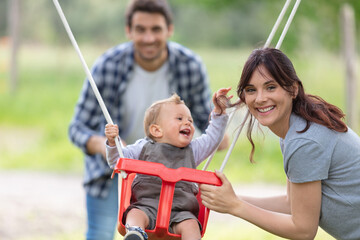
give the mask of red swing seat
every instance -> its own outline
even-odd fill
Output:
[[[219,186],[222,184],[221,180],[216,176],[214,172],[205,171],[183,167],[176,169],[167,168],[163,164],[124,158],[120,158],[114,170],[117,174],[124,170],[127,174],[127,177],[122,179],[122,183],[120,195],[118,222],[118,226],[117,228],[120,234],[124,236],[126,232],[125,226],[122,222],[122,218],[125,211],[130,204],[131,192],[131,185],[136,173],[156,176],[162,179],[162,186],[159,200],[159,204],[155,228],[151,230],[146,230],[149,240],[180,240],[181,236],[178,234],[173,234],[168,231],[172,204],[174,191],[176,182],[183,180],[184,181],[209,184]],[[203,236],[205,232],[209,215],[209,209],[202,205],[199,191],[197,197],[200,207],[198,219],[202,226],[201,236]]]

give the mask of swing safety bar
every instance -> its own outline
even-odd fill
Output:
[[[125,235],[126,231],[122,218],[125,211],[130,204],[131,190],[131,185],[136,173],[137,174],[143,174],[160,177],[162,181],[162,186],[159,199],[158,210],[155,229],[147,230],[146,231],[150,239],[154,240],[158,239],[167,240],[178,240],[182,237],[177,234],[170,233],[168,229],[170,220],[173,197],[176,183],[180,181],[186,181],[201,184],[209,184],[219,186],[222,184],[221,180],[212,172],[182,167],[175,169],[168,168],[163,165],[164,164],[125,158],[120,158],[114,170],[117,173],[124,170],[128,175],[122,181],[119,209],[118,230],[120,234]],[[200,192],[197,196],[200,208],[198,219],[202,226],[201,236],[204,235],[206,228],[210,210],[201,204]]]

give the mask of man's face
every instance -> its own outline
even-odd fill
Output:
[[[141,12],[137,11],[139,12],[135,12],[132,18],[132,24],[130,28],[126,26],[127,37],[134,42],[135,52],[135,59],[140,65],[145,64],[151,64],[155,62],[164,62],[167,58],[167,52],[166,43],[168,38],[172,35],[173,31],[173,25],[167,26],[164,16],[158,13],[153,13]]]

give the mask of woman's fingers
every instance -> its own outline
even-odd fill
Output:
[[[220,172],[222,171],[215,170],[215,173],[217,177],[219,177],[222,182],[223,183],[225,182],[223,181],[228,181],[224,173]]]
[[[222,172],[216,171],[216,175],[219,177],[222,182],[222,186],[217,186],[202,184],[200,185],[202,202],[207,207],[212,210],[223,213],[230,213],[231,209],[237,204],[235,203],[239,201],[233,189],[231,184],[226,177]]]

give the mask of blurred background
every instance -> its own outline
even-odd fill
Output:
[[[52,1],[46,0],[27,1],[23,0],[0,0],[0,174],[7,180],[18,178],[16,174],[26,175],[30,179],[40,175],[73,178],[77,178],[81,196],[81,178],[83,170],[82,152],[68,141],[67,131],[85,76],[82,66],[60,20]],[[303,0],[299,7],[281,48],[292,60],[307,93],[318,95],[346,112],[348,124],[360,134],[359,76],[360,18],[360,1],[323,0],[311,1]],[[171,40],[176,41],[194,50],[205,61],[213,92],[222,87],[232,86],[234,94],[244,64],[252,49],[263,46],[286,0],[265,1],[229,0],[169,0],[174,14],[175,33]],[[102,52],[111,47],[127,40],[124,33],[124,12],[128,1],[112,0],[59,0],[60,4],[89,67]],[[251,147],[244,133],[241,134],[224,172],[235,185],[261,184],[283,186],[285,182],[278,138],[268,131],[259,129],[256,135],[255,165],[248,162]],[[205,239],[280,239],[237,220],[231,224],[209,224]],[[75,225],[77,229],[46,231],[27,229],[34,235],[17,232],[11,235],[3,225],[12,216],[2,214],[0,206],[0,239],[49,239],[83,239],[84,224]],[[293,0],[270,46],[275,46],[295,1]],[[217,152],[209,170],[219,168],[227,152]],[[238,116],[229,130],[229,136],[233,135],[243,116],[240,110]],[[333,239],[320,230],[316,239]],[[22,216],[22,220],[32,222],[40,216]],[[229,237],[215,237],[217,232],[227,232]],[[83,211],[78,214],[78,221],[84,221]],[[1,181],[0,192],[9,183]],[[21,229],[21,225],[14,224],[13,229]],[[0,205],[6,196],[0,195]],[[70,202],[83,200],[69,198]],[[15,211],[19,206],[13,200]]]

